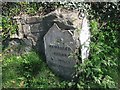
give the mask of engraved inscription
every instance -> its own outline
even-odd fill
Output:
[[[57,64],[57,63],[61,63],[63,66],[63,62],[65,65],[65,63],[69,65],[71,62],[70,60],[64,60],[59,58],[58,57],[56,61],[54,61],[54,60],[51,56],[51,60],[48,61],[54,62]]]
[[[71,77],[75,70],[74,71],[74,66],[76,63],[76,59],[70,54],[74,53],[74,52],[76,49],[76,42],[69,32],[70,31],[64,30],[64,32],[61,30],[60,29],[55,23],[50,29],[46,35],[44,37],[45,52],[46,56],[46,60],[49,67],[58,74],[66,78],[71,78]]]
[[[64,47],[56,45],[51,45],[50,43],[49,47],[52,48],[58,49],[61,50],[65,50],[69,51],[72,50],[68,47]]]
[[[53,52],[54,55],[65,57],[68,57],[68,55],[63,53],[57,52]]]
[[[51,51],[55,51],[51,53],[54,54],[52,55],[64,57],[68,57],[70,55],[67,53],[62,53],[62,52],[66,51],[67,52],[71,50],[69,47],[65,47],[58,45],[60,46],[56,45],[51,45],[50,43],[49,48],[51,49],[55,49]],[[61,50],[62,50],[62,51],[61,52]],[[63,50],[64,50],[65,51],[63,51]]]
[[[59,63],[60,64],[57,64],[54,62],[49,61],[47,62],[56,67],[69,68],[74,68],[72,67],[68,65],[69,66],[65,65],[67,66],[64,65],[64,66]]]

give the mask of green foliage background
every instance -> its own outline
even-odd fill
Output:
[[[3,61],[2,59],[3,65],[2,64],[3,72],[3,87],[7,88],[8,87],[37,87],[42,88],[57,87],[78,88],[118,88],[120,83],[119,75],[120,70],[119,66],[120,60],[119,62],[120,56],[120,38],[119,40],[120,33],[119,28],[120,30],[120,24],[119,26],[120,20],[119,21],[120,4],[117,2],[99,2],[89,3],[81,2],[77,3],[73,2],[64,3],[56,2],[43,2],[45,3],[39,2],[40,3],[32,2],[15,2],[17,3],[9,2],[5,2],[7,3],[2,3],[2,16],[1,14],[2,20],[2,39],[3,41],[8,39],[12,34],[17,32],[17,25],[15,21],[14,22],[13,17],[18,15],[27,14],[31,16],[34,15],[44,15],[60,7],[62,8],[66,8],[72,10],[76,9],[78,10],[83,9],[88,12],[88,17],[90,21],[91,38],[90,55],[89,59],[84,62],[83,64],[79,64],[75,67],[77,72],[75,76],[78,77],[77,82],[67,81],[62,80],[57,77],[48,69],[46,65],[43,61],[41,57],[39,57],[33,52],[24,55],[18,56],[13,56],[15,55],[9,56],[10,55],[7,56],[3,55]],[[36,67],[37,68],[39,72],[34,72]]]

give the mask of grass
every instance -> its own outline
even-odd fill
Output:
[[[35,52],[31,52],[27,54],[24,54],[20,56],[11,55],[3,56],[2,73],[2,87],[5,88],[24,88],[28,87],[33,88],[63,88],[67,85],[67,82],[66,81],[62,81],[59,77],[55,76],[52,72],[47,66],[45,62],[44,63],[42,57],[39,57]]]

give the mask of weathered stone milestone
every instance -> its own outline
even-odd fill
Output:
[[[47,63],[52,70],[59,75],[67,79],[73,78],[71,77],[73,76],[75,69],[74,67],[75,65],[78,61],[76,57],[74,55],[76,51],[79,48],[76,46],[80,46],[78,45],[77,44],[77,40],[76,40],[74,36],[73,38],[73,33],[71,31],[65,30],[61,30],[58,26],[57,24],[54,24],[47,33],[44,37],[44,41],[45,49],[46,59]]]

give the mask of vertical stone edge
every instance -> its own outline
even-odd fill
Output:
[[[82,24],[82,28],[80,32],[80,38],[79,36],[80,40],[81,48],[81,52],[82,64],[87,58],[88,60],[90,49],[90,39],[91,35],[90,31],[89,20],[88,20],[86,15],[83,19]]]

